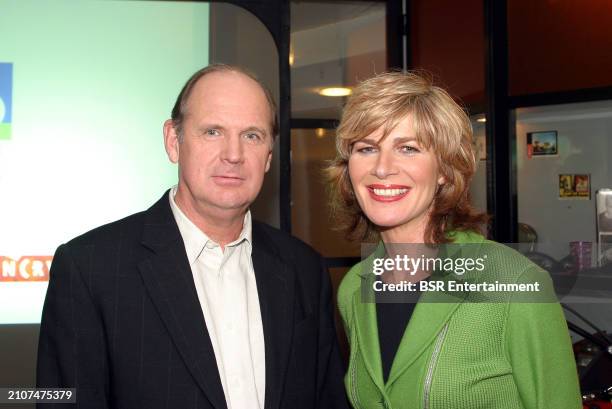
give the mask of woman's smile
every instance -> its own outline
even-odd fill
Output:
[[[367,186],[368,189],[372,198],[373,199],[380,202],[393,202],[398,201],[402,199],[407,196],[410,190],[409,186],[399,185],[392,185],[372,184]]]

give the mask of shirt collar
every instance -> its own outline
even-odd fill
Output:
[[[220,245],[210,238],[191,221],[183,212],[176,203],[174,198],[178,187],[174,186],[169,193],[169,201],[172,212],[184,242],[187,255],[190,265],[195,262],[205,246],[215,247]],[[226,245],[226,247],[237,246],[244,242],[251,248],[252,242],[252,222],[250,210],[247,210],[244,218],[242,231],[237,239]]]

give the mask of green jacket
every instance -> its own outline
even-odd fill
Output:
[[[383,381],[375,303],[362,301],[362,284],[369,285],[373,276],[370,269],[363,267],[372,264],[372,256],[352,268],[343,279],[338,292],[338,304],[351,347],[349,367],[344,381],[350,401],[355,409],[481,409],[578,409],[582,407],[575,363],[568,331],[561,308],[557,302],[542,303],[522,302],[513,298],[516,294],[502,294],[492,302],[476,302],[482,294],[470,293],[441,302],[428,302],[434,294],[424,293],[416,307],[398,348],[386,385]],[[457,232],[452,235],[455,243],[486,243],[487,263],[479,278],[496,279],[510,283],[529,283],[539,280],[545,292],[552,292],[552,283],[548,274],[517,252],[503,245],[486,240],[478,234]]]

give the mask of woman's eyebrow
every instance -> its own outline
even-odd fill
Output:
[[[375,146],[378,145],[378,141],[377,141],[373,139],[366,138],[362,138],[353,142],[353,144],[359,143],[363,143]]]
[[[413,142],[418,142],[416,137],[412,136],[408,136],[404,137],[397,137],[392,140],[396,143]]]

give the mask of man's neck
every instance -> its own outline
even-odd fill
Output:
[[[199,206],[191,201],[185,199],[177,193],[175,197],[175,203],[190,221],[194,224],[212,240],[220,245],[222,249],[228,244],[239,238],[244,226],[244,220],[247,209],[212,209],[206,206]]]

